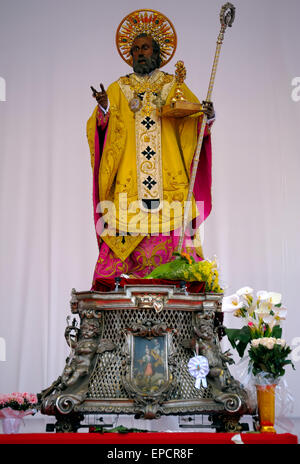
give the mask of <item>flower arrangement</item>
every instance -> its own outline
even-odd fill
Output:
[[[25,411],[34,408],[37,403],[37,396],[34,394],[25,392],[25,393],[14,392],[10,394],[0,394],[0,410],[6,408],[10,408],[17,411]]]
[[[264,337],[259,339],[255,339],[251,341],[251,346],[248,352],[251,362],[253,375],[256,376],[260,375],[260,376],[264,375],[265,379],[271,378],[275,380],[285,374],[284,366],[293,363],[287,358],[291,351],[290,347],[287,345],[285,340],[272,337]]]
[[[2,424],[3,433],[18,433],[21,423],[24,417],[30,415],[34,415],[37,410],[34,409],[38,401],[35,394],[25,392],[25,393],[14,392],[10,394],[0,394],[0,417]]]
[[[203,281],[207,284],[205,289],[207,292],[218,293],[222,293],[223,289],[220,287],[219,280],[219,274],[216,260],[211,261],[207,260],[200,261],[196,262],[191,256],[190,259],[190,265],[184,273],[184,280],[189,281]]]
[[[281,305],[281,294],[275,292],[259,291],[254,298],[253,291],[250,287],[243,287],[234,294],[223,298],[222,308],[223,312],[234,312],[234,316],[241,318],[245,320],[245,325],[239,329],[225,329],[226,334],[233,348],[235,348],[242,359],[248,345],[250,345],[248,352],[250,360],[249,367],[254,376],[260,376],[265,379],[277,379],[285,374],[285,366],[289,364],[294,368],[292,361],[288,359],[291,349],[282,338],[282,328],[280,327],[281,321],[285,319],[287,313],[287,309]]]
[[[173,254],[178,257],[172,261],[161,265],[149,274],[146,278],[161,278],[173,280],[183,280],[187,282],[196,281],[201,281],[205,282],[205,291],[213,293],[224,293],[219,283],[219,274],[216,260],[211,261],[207,260],[204,260],[196,262],[194,258],[187,253],[175,253]]]

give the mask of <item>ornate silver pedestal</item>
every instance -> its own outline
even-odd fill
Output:
[[[80,322],[73,321],[65,330],[65,336],[71,351],[61,376],[39,395],[39,406],[42,413],[57,416],[56,431],[77,431],[85,414],[133,414],[136,418],[154,419],[164,415],[206,414],[218,431],[236,431],[240,429],[239,422],[241,415],[248,413],[247,395],[241,384],[231,376],[228,365],[233,362],[229,353],[221,353],[220,340],[223,329],[221,308],[222,294],[193,294],[175,285],[127,285],[110,292],[71,292],[71,312],[79,317]],[[196,351],[207,358],[209,363],[209,372],[207,376],[207,387],[195,388],[195,378],[190,375],[187,364]]]

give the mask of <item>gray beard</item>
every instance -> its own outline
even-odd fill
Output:
[[[153,55],[150,57],[144,59],[147,60],[143,63],[138,63],[137,61],[133,60],[133,68],[134,72],[143,75],[148,74],[155,70],[157,68],[158,68],[156,59]]]

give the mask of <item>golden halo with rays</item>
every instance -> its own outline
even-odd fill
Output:
[[[145,33],[153,38],[160,45],[161,67],[168,63],[172,58],[176,50],[177,42],[177,37],[175,29],[173,25],[169,19],[161,13],[157,11],[149,9],[142,9],[140,10],[136,10],[128,15],[123,19],[118,27],[116,34],[116,44],[119,54],[126,63],[132,66],[132,58],[130,51],[133,41],[138,34]]]

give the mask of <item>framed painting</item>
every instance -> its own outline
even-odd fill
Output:
[[[138,324],[131,328],[126,330],[127,337],[123,352],[126,356],[127,360],[127,372],[123,382],[126,389],[131,391],[131,393],[142,397],[157,398],[168,391],[172,383],[173,378],[170,365],[173,361],[174,351],[172,340],[173,329],[167,328],[163,324],[151,321],[145,321],[144,323]]]
[[[168,349],[167,342],[167,334],[149,339],[134,335],[131,335],[131,381],[142,394],[148,394],[152,395],[161,390],[161,389],[169,379],[167,356]]]

